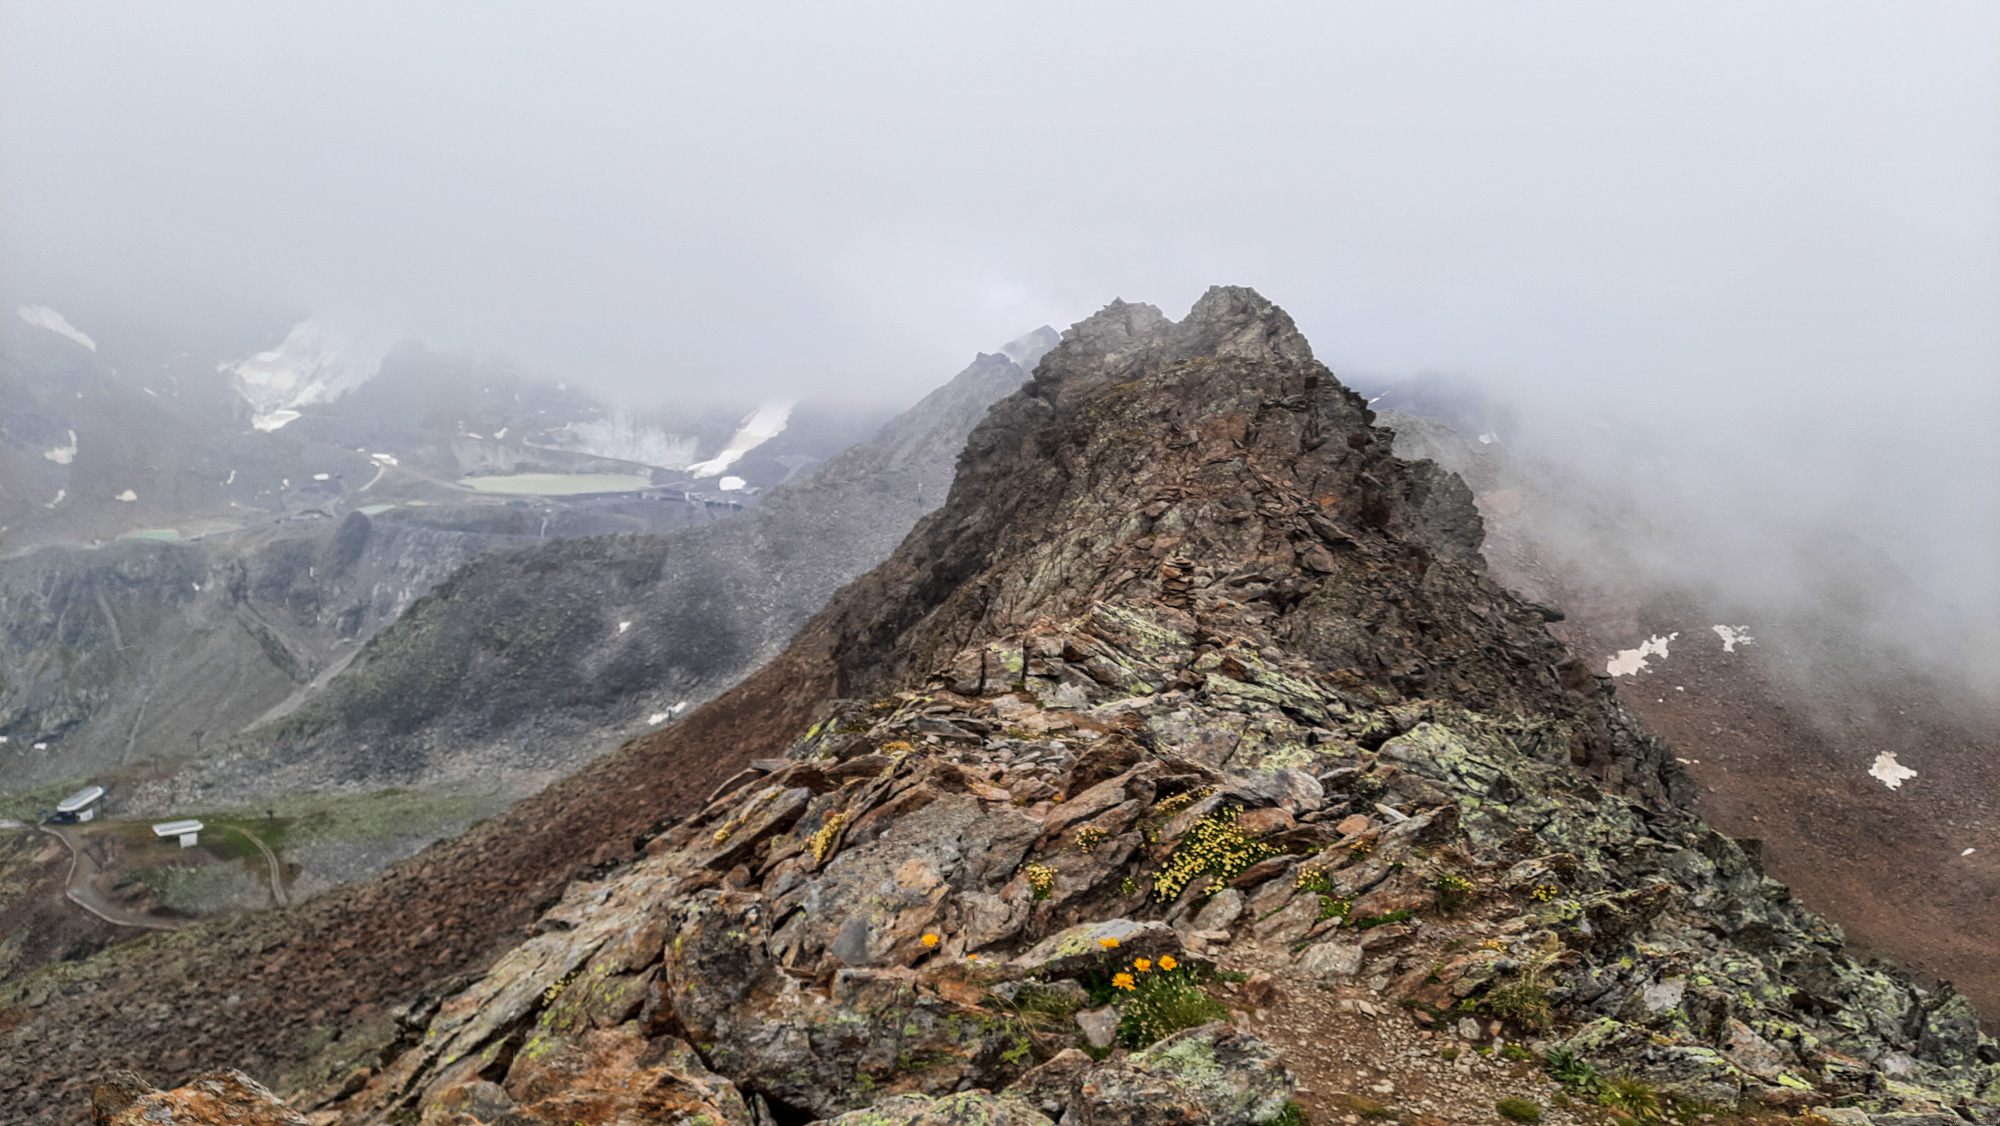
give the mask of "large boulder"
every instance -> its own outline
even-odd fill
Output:
[[[1015,959],[1015,965],[1025,971],[1051,977],[1063,977],[1101,968],[1114,961],[1122,963],[1137,957],[1157,958],[1164,954],[1181,953],[1180,935],[1164,923],[1156,921],[1137,922],[1130,919],[1119,918],[1100,922],[1077,924],[1045,939]]]
[[[1175,1126],[1200,1123],[1212,1126],[1261,1126],[1279,1118],[1291,1098],[1296,1084],[1275,1047],[1219,1021],[1177,1033],[1124,1059],[1103,1064],[1086,1073],[1078,1085],[1071,1107],[1080,1126]]]
[[[165,1091],[154,1088],[132,1072],[115,1072],[95,1090],[91,1103],[92,1121],[97,1126],[306,1126],[307,1120],[250,1077],[233,1069],[202,1074],[181,1087]]]
[[[825,1126],[1050,1126],[1051,1120],[1021,1100],[1006,1096],[996,1096],[981,1089],[935,1098],[917,1095],[900,1095],[881,1100],[869,1108],[848,1112],[830,1120],[822,1120]]]

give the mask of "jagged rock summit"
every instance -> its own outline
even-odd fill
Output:
[[[1994,1121],[1995,1050],[1962,1000],[1845,956],[1836,930],[1792,901],[1740,848],[1685,811],[1686,779],[1672,759],[1542,627],[1555,611],[1519,602],[1485,576],[1471,495],[1431,463],[1399,461],[1362,401],[1332,379],[1284,313],[1248,289],[1212,289],[1181,323],[1122,301],[1077,326],[971,436],[950,496],[881,567],[844,588],[777,661],[690,719],[680,754],[744,762],[706,804],[566,891],[489,969],[413,998],[384,1038],[332,1035],[317,1065],[281,1093],[320,1122],[481,1126],[700,1120],[734,1123],[1291,1123],[1397,1112],[1412,1121],[1489,1121],[1501,1095],[1568,1123],[1600,1091],[1636,1116],[1818,1106],[1830,1122]],[[743,735],[714,720],[754,709],[762,725]]]

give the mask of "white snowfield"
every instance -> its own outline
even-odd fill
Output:
[[[1716,624],[1709,627],[1721,639],[1725,652],[1733,653],[1737,645],[1747,645],[1753,643],[1755,639],[1749,634],[1747,626],[1740,625],[1734,626]]]
[[[795,404],[793,399],[773,399],[760,404],[742,423],[725,448],[715,457],[686,467],[687,474],[696,479],[720,475],[750,451],[784,430]]]
[[[1900,789],[1903,782],[1916,777],[1918,772],[1900,764],[1894,752],[1884,752],[1877,755],[1868,773],[1892,790]]]
[[[1678,631],[1667,635],[1650,637],[1635,648],[1621,651],[1608,660],[1606,668],[1608,674],[1614,677],[1633,675],[1647,668],[1651,657],[1665,658],[1669,656],[1668,645],[1678,638]]]
[[[236,389],[252,407],[252,428],[269,433],[301,417],[300,407],[333,401],[371,379],[379,370],[381,354],[350,335],[320,321],[310,319],[294,325],[278,348],[237,362],[218,365],[218,370],[235,376]]]
[[[69,430],[67,444],[53,448],[44,452],[43,456],[47,459],[58,464],[66,465],[71,464],[77,452],[77,440],[74,430]]]
[[[72,340],[93,352],[97,351],[97,345],[91,338],[73,326],[61,313],[47,306],[23,304],[16,311],[21,320],[32,326],[43,328]]]

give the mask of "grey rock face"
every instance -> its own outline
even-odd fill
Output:
[[[1299,956],[1297,967],[1299,974],[1315,977],[1351,977],[1361,971],[1364,952],[1360,945],[1337,942],[1324,942],[1307,947]]]
[[[1075,1020],[1092,1047],[1100,1049],[1108,1048],[1115,1043],[1120,1017],[1118,1012],[1113,1006],[1078,1012]]]

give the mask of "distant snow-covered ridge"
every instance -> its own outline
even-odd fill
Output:
[[[98,349],[94,340],[75,327],[59,312],[47,306],[25,304],[16,308],[17,315],[29,325],[46,329],[73,340],[93,352]]]
[[[260,353],[238,362],[218,364],[218,370],[233,375],[236,389],[253,408],[252,426],[259,431],[275,431],[300,417],[300,407],[332,401],[364,384],[379,371],[383,351],[325,322],[311,319],[295,324],[277,349]]]
[[[686,472],[695,479],[717,476],[732,466],[746,454],[784,430],[795,405],[795,399],[783,398],[765,401],[746,417],[723,450],[711,459],[686,466]]]

